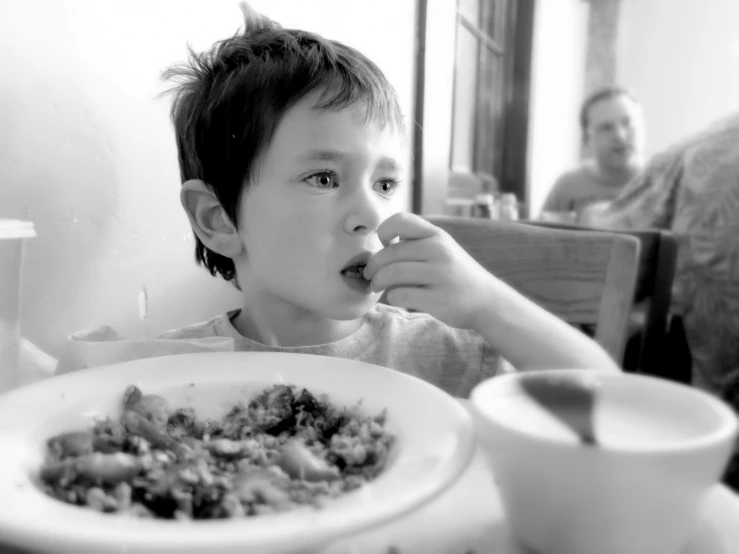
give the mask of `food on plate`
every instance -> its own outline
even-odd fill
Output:
[[[135,386],[129,386],[123,396],[123,411],[120,418],[96,421],[91,429],[64,433],[49,439],[47,456],[40,472],[41,483],[46,493],[62,501],[100,511],[149,518],[200,520],[245,517],[284,511],[304,506],[320,506],[327,500],[360,487],[375,478],[385,467],[394,437],[385,429],[385,412],[369,417],[358,410],[335,407],[324,397],[317,397],[305,389],[282,384],[269,387],[248,401],[237,404],[220,420],[200,419],[191,408],[173,409],[162,396],[144,394]]]

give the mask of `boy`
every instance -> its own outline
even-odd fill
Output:
[[[414,214],[402,213],[395,198],[403,174],[404,126],[395,92],[379,69],[358,51],[305,31],[287,30],[243,5],[245,30],[215,45],[209,53],[192,53],[188,64],[170,69],[164,76],[180,80],[172,112],[177,140],[182,180],[181,201],[197,238],[196,259],[212,273],[232,282],[243,294],[243,308],[207,322],[164,334],[163,339],[186,339],[208,336],[232,336],[236,350],[296,352],[356,359],[417,375],[458,396],[466,396],[477,382],[498,372],[501,355],[519,369],[563,368],[618,369],[601,347],[490,275],[444,232]],[[391,306],[377,303],[383,289]]]

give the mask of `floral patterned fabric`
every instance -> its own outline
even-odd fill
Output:
[[[678,259],[673,298],[673,311],[682,316],[693,359],[693,384],[725,399],[739,411],[739,112],[714,125],[705,131],[682,141],[651,160],[644,172],[627,185],[622,194],[591,220],[593,224],[614,229],[659,228],[672,230],[678,241]],[[739,453],[732,460],[726,479],[731,486],[739,490]]]
[[[713,126],[706,131],[681,142],[651,160],[646,169],[629,184],[621,195],[596,217],[597,225],[612,228],[660,228],[672,230],[678,241],[678,260],[673,299],[673,310],[682,316],[693,358],[694,385],[723,396],[739,385],[739,112]]]

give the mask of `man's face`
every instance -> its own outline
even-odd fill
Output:
[[[630,168],[639,160],[642,152],[644,140],[644,128],[643,119],[640,107],[626,95],[619,95],[598,101],[589,108],[587,118],[586,143],[598,166],[604,169],[619,170]]]

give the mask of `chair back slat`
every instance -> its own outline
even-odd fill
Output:
[[[691,383],[691,374],[690,361],[676,368],[673,364],[665,364],[666,350],[676,346],[668,344],[668,330],[672,324],[671,306],[672,290],[676,273],[678,242],[673,232],[661,229],[606,230],[559,222],[525,221],[526,225],[559,230],[574,230],[580,232],[601,232],[616,233],[635,237],[640,243],[640,256],[634,303],[640,306],[641,317],[635,318],[632,323],[637,323],[641,331],[630,340],[638,340],[638,349],[632,349],[632,354],[624,363],[625,369],[662,377],[685,383]]]
[[[540,228],[520,223],[451,216],[426,216],[429,221],[448,232],[468,253],[490,272],[551,312],[568,322],[581,325],[596,325],[595,338],[620,364],[626,340],[628,321],[634,298],[639,265],[640,245],[637,239],[623,234]]]

